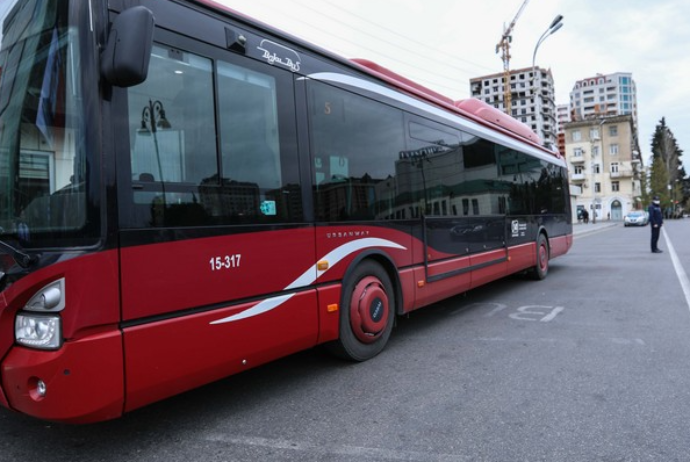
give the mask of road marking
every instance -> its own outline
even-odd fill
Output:
[[[333,456],[344,456],[358,458],[362,460],[379,460],[431,462],[453,462],[470,461],[470,457],[457,454],[445,454],[429,452],[422,452],[369,447],[364,447],[340,445],[325,445],[303,441],[247,436],[232,436],[218,433],[206,436],[204,440],[231,445],[256,447],[277,450],[287,450],[323,456],[323,459],[329,459]]]
[[[645,347],[646,343],[643,339],[637,338],[628,339],[624,338],[593,337],[571,338],[538,338],[532,337],[528,338],[520,337],[511,338],[501,337],[475,337],[467,340],[483,342],[500,343],[520,343],[527,344],[528,342],[535,343],[544,343],[561,344],[576,345],[581,341],[586,341],[590,343],[601,342],[611,343],[616,345],[629,346],[640,346]]]
[[[662,227],[662,232],[666,242],[666,246],[669,253],[678,278],[685,297],[688,308],[690,311],[690,281],[682,265],[667,233],[665,228]]]
[[[557,307],[541,305],[530,305],[526,306],[522,306],[516,309],[517,312],[509,315],[509,317],[515,320],[526,321],[533,321],[548,322],[553,320],[558,314],[565,309],[562,307]]]
[[[610,230],[619,225],[613,224],[609,224],[607,225],[603,225],[599,228],[589,229],[583,230],[573,234],[574,239],[582,238],[591,236],[606,231]],[[577,225],[580,226],[588,226],[586,225]]]

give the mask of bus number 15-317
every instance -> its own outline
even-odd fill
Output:
[[[218,271],[231,269],[240,267],[241,258],[241,254],[234,254],[232,255],[218,256],[212,257],[209,261],[210,266],[212,271]]]

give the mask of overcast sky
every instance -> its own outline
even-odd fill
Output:
[[[551,69],[554,76],[557,104],[566,104],[575,81],[601,73],[631,72],[637,86],[640,145],[645,163],[651,154],[651,136],[661,118],[665,117],[682,150],[690,153],[690,33],[690,0],[529,0],[513,31],[510,67],[516,69],[531,66],[535,44],[557,14],[564,15],[564,26],[539,46],[536,59],[537,66]],[[524,0],[486,0],[481,2],[460,0],[216,0],[232,8],[349,58],[365,58],[370,59],[454,99],[469,98],[469,78],[503,71],[503,63],[496,49],[505,25],[511,22]],[[690,154],[684,156],[686,171],[690,170]]]

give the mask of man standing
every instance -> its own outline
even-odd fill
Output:
[[[663,215],[660,206],[660,201],[658,196],[654,196],[651,204],[648,209],[649,217],[649,221],[651,228],[651,249],[652,253],[663,253],[657,246],[663,221]]]

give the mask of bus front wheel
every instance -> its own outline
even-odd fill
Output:
[[[382,266],[373,261],[365,261],[356,267],[353,273],[347,278],[342,290],[338,340],[328,345],[329,351],[342,358],[354,361],[365,361],[375,356],[383,350],[391,334],[395,315],[395,295],[390,278]]]

